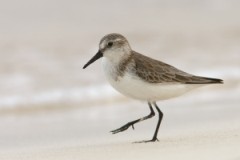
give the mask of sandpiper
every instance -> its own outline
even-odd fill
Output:
[[[121,127],[115,130],[110,131],[114,134],[127,130],[131,125],[134,130],[134,124],[150,118],[156,115],[152,106],[156,108],[159,117],[157,125],[152,140],[142,141],[140,142],[153,142],[158,141],[157,137],[159,128],[163,117],[163,114],[156,104],[156,101],[168,99],[179,96],[193,89],[210,84],[223,83],[223,80],[214,78],[202,77],[193,75],[180,70],[170,65],[143,55],[139,53],[132,50],[126,38],[120,34],[113,33],[105,36],[101,39],[98,52],[83,66],[83,70],[89,65],[98,59],[102,57],[103,69],[108,80],[113,87],[121,93],[129,97],[143,101],[147,102],[150,109],[150,114],[146,116],[136,120],[129,122]]]

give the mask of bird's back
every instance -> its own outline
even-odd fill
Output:
[[[218,83],[222,83],[224,82],[220,79],[212,78],[197,76],[187,73],[176,68],[170,65],[160,61],[151,58],[143,55],[134,51],[132,53],[132,58],[135,64],[134,70],[135,74],[141,78],[143,80],[150,83],[171,83],[192,84],[205,84]]]

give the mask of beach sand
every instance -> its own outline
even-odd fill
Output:
[[[240,119],[239,115],[240,109],[237,104],[225,106],[228,104],[232,104],[236,97],[219,99],[213,97],[202,102],[201,97],[205,95],[204,89],[196,93],[200,98],[194,102],[188,102],[188,99],[193,99],[196,95],[187,95],[169,102],[159,103],[164,114],[164,118],[160,129],[159,138],[160,142],[150,143],[132,143],[136,141],[151,139],[157,121],[156,117],[150,120],[135,125],[135,130],[129,129],[122,133],[112,135],[109,131],[118,127],[129,121],[149,113],[146,103],[127,101],[113,105],[109,104],[82,108],[62,109],[55,111],[33,111],[29,113],[14,114],[6,113],[0,118],[1,132],[0,155],[1,159],[7,160],[22,159],[26,160],[31,159],[45,159],[49,160],[56,159],[145,159],[157,159],[161,158],[166,159],[227,159],[238,160],[240,156],[239,148],[240,144]],[[235,92],[232,94],[240,94]]]

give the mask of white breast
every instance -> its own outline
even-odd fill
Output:
[[[159,84],[153,83],[148,83],[144,81],[138,77],[128,72],[125,73],[123,77],[118,77],[118,79],[116,79],[115,65],[111,63],[108,59],[104,58],[103,59],[103,68],[107,78],[111,85],[117,90],[121,93],[132,98],[147,101],[152,101],[163,100],[179,96],[195,88],[202,86],[203,85],[195,84],[181,84],[157,83]]]

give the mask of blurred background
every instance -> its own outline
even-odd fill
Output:
[[[159,106],[165,114],[162,129],[162,137],[176,134],[176,127],[181,134],[185,131],[196,131],[193,126],[203,127],[210,125],[221,128],[222,124],[231,122],[231,126],[239,128],[240,79],[240,0],[154,0],[122,1],[106,0],[102,1],[92,0],[87,1],[79,0],[34,0],[9,0],[0,2],[0,142],[0,152],[10,152],[26,148],[38,148],[50,146],[73,145],[89,145],[97,143],[103,143],[146,138],[152,136],[156,121],[145,122],[136,126],[139,130],[112,136],[109,131],[119,127],[127,122],[148,114],[148,108],[146,103],[139,102],[126,97],[115,91],[106,80],[101,69],[101,61],[97,61],[86,69],[82,69],[83,65],[97,52],[100,39],[105,35],[113,32],[122,34],[128,39],[133,49],[148,56],[155,58],[175,66],[180,69],[198,75],[224,79],[224,85],[215,85],[199,89],[184,96],[169,101],[159,102]]]

